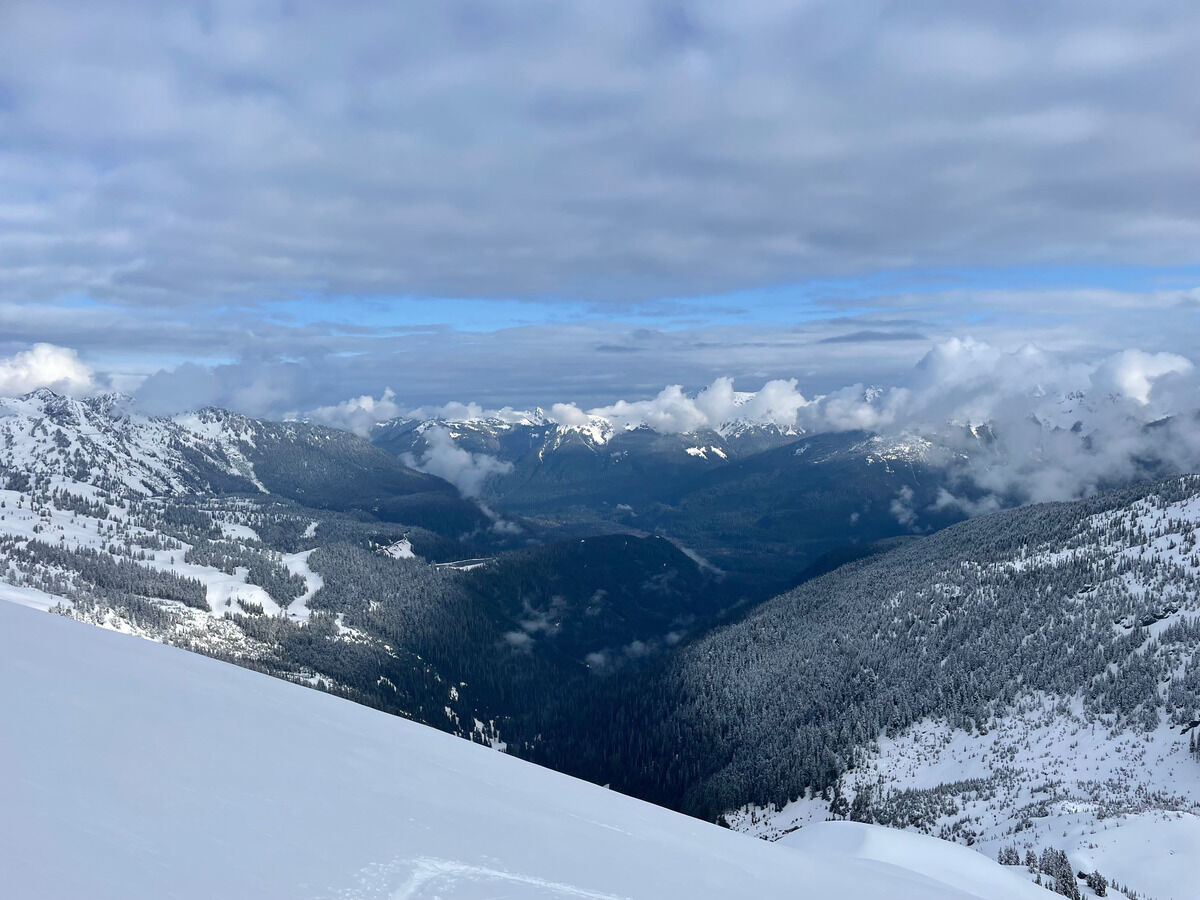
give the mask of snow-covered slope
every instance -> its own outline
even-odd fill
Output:
[[[0,767],[5,774],[0,809],[0,862],[7,896],[27,898],[367,898],[686,898],[817,897],[1044,898],[1045,892],[982,858],[964,881],[959,848],[926,840],[919,854],[887,853],[885,861],[835,846],[795,850],[758,841],[598,788],[393,717],[177,649],[143,642],[7,603],[0,607]],[[876,848],[902,836],[881,830],[870,839]]]
[[[1149,732],[1136,733],[1113,727],[1114,723],[1089,714],[1080,704],[1037,698],[992,721],[982,734],[956,730],[944,721],[925,720],[894,738],[880,738],[877,748],[866,755],[858,771],[845,779],[844,793],[852,797],[865,789],[884,800],[884,812],[910,828],[972,842],[968,856],[994,858],[1005,847],[1064,850],[1077,872],[1099,870],[1108,878],[1154,900],[1185,900],[1200,897],[1200,763],[1189,756],[1186,740],[1180,740],[1179,729],[1165,724]],[[728,818],[736,829],[793,846],[815,847],[831,813],[829,803],[814,795],[779,808],[744,809]]]
[[[807,852],[818,857],[847,857],[858,860],[867,860],[910,868],[920,868],[925,864],[935,865],[942,881],[966,894],[979,893],[984,887],[999,894],[1013,892],[1012,879],[1027,873],[1023,867],[1004,871],[976,851],[912,832],[902,832],[857,822],[832,821],[819,823],[790,833],[780,840],[780,844]],[[1124,896],[1115,891],[1105,895],[1117,900]],[[1042,891],[1043,898],[1051,896]]]
[[[179,494],[208,488],[214,476],[245,490],[263,490],[246,458],[235,448],[239,439],[245,436],[245,427],[230,430],[235,418],[230,416],[222,426],[193,415],[182,421],[140,415],[132,410],[128,399],[115,394],[73,400],[43,388],[20,397],[0,399],[0,472],[25,479],[42,477],[84,483],[124,494]]]
[[[1200,897],[1200,757],[1192,751],[1200,723],[1200,615],[1200,478],[1188,475],[1083,504],[1039,507],[970,525],[986,535],[1011,534],[1007,547],[991,547],[943,532],[941,553],[928,554],[929,566],[906,560],[879,564],[865,582],[896,585],[871,605],[898,612],[881,630],[889,659],[900,659],[908,645],[903,596],[915,591],[921,609],[948,622],[966,622],[955,641],[930,652],[941,668],[954,667],[956,653],[975,640],[981,645],[963,674],[966,685],[990,677],[1024,655],[1009,683],[991,692],[1013,694],[971,724],[943,715],[923,716],[901,729],[889,729],[860,748],[837,790],[846,804],[857,802],[859,817],[967,843],[994,858],[1002,848],[1063,850],[1078,870],[1094,870],[1157,900]],[[829,817],[834,796],[808,794],[780,807],[741,807],[727,817],[734,828],[774,840]],[[999,656],[989,649],[997,640],[996,624],[1023,616],[1019,645]],[[1059,679],[1052,691],[1036,680],[1047,673]],[[1089,670],[1079,649],[1098,658]],[[1051,641],[1044,636],[1053,626],[1061,629]]]
[[[75,399],[40,389],[16,398],[0,397],[0,487],[26,488],[30,483],[59,485],[63,482],[87,484],[123,496],[174,496],[211,493],[278,494],[319,506],[339,506],[367,491],[367,506],[378,499],[368,489],[373,482],[386,495],[453,492],[449,484],[406,468],[395,459],[348,432],[296,422],[273,423],[214,408],[168,418],[142,415],[128,398],[114,394]]]

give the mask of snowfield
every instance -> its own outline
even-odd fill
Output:
[[[58,509],[52,503],[36,509],[30,494],[8,490],[0,490],[0,534],[26,540],[37,539],[54,542],[69,549],[103,550],[111,545],[113,538],[109,530],[113,523],[69,510]],[[268,616],[281,613],[281,608],[263,588],[247,582],[246,569],[240,566],[231,575],[213,567],[185,562],[183,558],[190,545],[182,544],[178,550],[147,550],[139,544],[131,544],[131,551],[144,551],[143,565],[198,580],[205,586],[207,600],[211,608],[207,615],[219,620],[239,600],[260,605]],[[307,553],[293,554],[284,561],[289,570],[306,578],[307,592],[292,603],[297,618],[307,619],[306,601],[321,587],[320,577],[307,568]],[[251,528],[235,523],[219,521],[222,532],[240,539],[258,539]],[[148,541],[156,535],[143,528],[126,526],[123,532],[133,540]],[[88,486],[62,479],[55,485],[70,494],[81,495]],[[70,602],[60,597],[58,601],[69,607]]]
[[[0,763],[6,775],[0,812],[0,858],[6,896],[40,898],[366,898],[589,898],[593,900],[810,897],[1047,898],[1017,872],[940,840],[837,822],[809,832],[796,848],[772,845],[652,806],[355,704],[167,646],[137,640],[9,603],[0,603],[0,676],[7,688],[0,697]]]
[[[1000,894],[1013,889],[1011,881],[1015,872],[1025,873],[1019,866],[1007,871],[972,850],[912,832],[903,832],[860,823],[840,821],[818,823],[791,833],[780,840],[780,844],[807,852],[818,858],[849,858],[874,861],[904,867],[919,867],[925,864],[935,865],[942,880],[967,895],[987,886],[988,890]],[[1060,896],[1042,891],[1043,898]],[[1109,893],[1113,898],[1120,898],[1118,893]]]
[[[283,554],[282,562],[291,574],[298,575],[305,579],[305,592],[300,596],[292,600],[286,611],[288,617],[301,622],[307,622],[311,613],[307,605],[308,601],[323,587],[323,578],[309,567],[308,560],[314,551],[307,550],[292,554]]]
[[[922,831],[964,839],[969,829],[971,846],[962,850],[981,859],[995,859],[1001,847],[1064,849],[1077,871],[1095,870],[1153,900],[1183,900],[1200,897],[1200,769],[1176,729],[1166,725],[1143,733],[1114,728],[1112,720],[1088,714],[1080,703],[1042,697],[1028,699],[1019,710],[993,721],[985,734],[971,734],[940,721],[925,720],[894,738],[883,737],[857,770],[845,778],[844,791],[851,798],[864,788],[882,796],[907,797],[909,807],[926,810]],[[781,808],[747,808],[727,817],[736,830],[795,846],[808,846],[809,832],[821,832],[830,813],[829,802],[809,796]]]

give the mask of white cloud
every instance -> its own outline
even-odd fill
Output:
[[[6,218],[0,281],[8,296],[40,299],[78,293],[170,308],[182,299],[255,302],[307,294],[454,296],[678,297],[791,281],[817,273],[973,264],[1086,263],[1120,256],[1133,263],[1192,262],[1199,226],[1189,85],[1200,76],[1194,41],[1200,9],[1176,1],[1165,15],[1130,16],[1127,3],[1043,4],[1036,16],[1011,16],[1006,4],[867,4],[747,2],[487,3],[486,14],[457,3],[368,5],[345,17],[336,4],[223,3],[193,7],[148,2],[8,0],[0,36],[0,83],[4,83],[5,149],[0,168]]]
[[[899,523],[907,528],[913,526],[918,518],[917,512],[913,509],[912,502],[914,498],[914,493],[911,487],[906,485],[901,487],[895,498],[891,501],[890,511]]]
[[[574,427],[580,427],[588,425],[590,421],[588,414],[584,412],[573,403],[560,403],[552,404],[549,414],[551,420],[563,425]]]
[[[510,423],[517,423],[530,420],[531,412],[515,409],[508,405],[498,409],[489,409],[477,403],[467,403],[451,402],[440,406],[427,406],[409,410],[403,415],[407,418],[427,420],[434,419],[456,422],[483,419],[490,419]]]
[[[1186,375],[1194,369],[1193,363],[1181,356],[1168,353],[1151,354],[1138,350],[1126,350],[1107,359],[1097,369],[1092,378],[1093,384],[1101,388],[1107,388],[1115,394],[1129,398],[1144,406],[1150,404],[1150,395],[1157,380],[1170,375]]]
[[[465,497],[478,497],[485,481],[493,475],[506,473],[512,470],[512,464],[481,453],[473,453],[457,446],[448,429],[441,426],[433,426],[424,431],[426,447],[420,455],[406,454],[402,457],[406,465],[423,472],[438,476],[455,485]]]
[[[798,389],[796,379],[767,381],[757,392],[735,391],[732,377],[718,377],[709,386],[689,395],[681,385],[669,385],[652,398],[632,401],[622,400],[584,412],[574,404],[557,403],[550,406],[550,419],[564,425],[584,426],[596,419],[605,420],[618,429],[647,425],[660,433],[685,433],[706,429],[715,429],[735,421],[763,424],[791,425],[795,423],[798,412],[810,403]]]
[[[97,388],[91,368],[81,361],[74,350],[47,343],[37,343],[29,349],[0,360],[0,395],[9,396],[22,394],[43,386],[70,395],[88,394]]]
[[[318,423],[351,431],[365,437],[376,423],[399,417],[405,414],[395,402],[395,394],[389,386],[378,399],[365,395],[349,399],[333,405],[320,407],[311,411],[307,417]]]
[[[477,504],[481,510],[492,522],[491,529],[496,535],[513,536],[520,535],[523,531],[520,525],[515,522],[503,518],[484,502],[477,500]],[[480,483],[492,474],[500,474],[512,470],[512,464],[502,463],[503,468],[495,467],[485,473],[482,477]],[[494,463],[500,462],[483,454],[473,454],[477,459],[481,457]]]
[[[379,398],[366,394],[333,404],[315,408],[304,414],[305,418],[318,423],[351,431],[363,436],[368,435],[375,424],[396,418],[458,422],[491,419],[512,423],[530,420],[531,413],[508,407],[489,409],[477,403],[450,402],[440,406],[405,407],[396,402],[396,393],[388,386]]]
[[[985,343],[954,339],[934,347],[920,363],[908,383],[859,402],[856,414],[861,421],[875,416],[875,430],[893,434],[915,434],[929,437],[951,453],[944,459],[962,490],[942,495],[935,508],[957,507],[971,516],[1010,503],[1071,499],[1157,472],[1200,470],[1200,422],[1196,417],[1198,394],[1194,365],[1179,355],[1126,350],[1089,363],[1027,345],[1010,352]],[[846,410],[831,418],[824,414],[836,409],[827,398],[819,399],[810,423],[815,429],[842,424]],[[978,441],[969,428],[987,427],[992,439]]]
[[[504,641],[516,651],[525,652],[530,652],[535,642],[533,637],[523,631],[510,631],[503,634]]]

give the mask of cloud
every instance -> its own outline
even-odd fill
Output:
[[[556,404],[551,407],[551,417],[562,424],[579,425],[596,418],[610,422],[618,429],[646,425],[662,433],[685,433],[705,429],[715,429],[726,423],[741,421],[759,424],[794,424],[798,412],[810,403],[799,390],[795,379],[769,381],[756,391],[735,391],[731,377],[719,377],[707,387],[693,394],[686,393],[681,385],[669,385],[651,399],[636,401],[621,401],[592,409],[585,414],[570,404]]]
[[[936,511],[956,510],[969,517],[995,512],[1002,508],[998,499],[993,495],[986,495],[979,499],[974,499],[955,495],[943,487],[938,490],[937,498],[931,508]]]
[[[0,360],[0,396],[13,396],[23,394],[43,386],[69,395],[83,395],[93,392],[97,387],[92,370],[82,361],[74,350],[47,343],[37,343],[30,348]]]
[[[0,298],[0,356],[49,340],[107,368],[95,380],[137,390],[142,407],[160,413],[210,403],[269,418],[308,413],[360,432],[389,411],[378,391],[391,384],[404,414],[468,396],[486,410],[559,402],[558,421],[625,399],[636,405],[673,382],[684,396],[610,413],[678,429],[722,414],[696,406],[696,390],[727,376],[742,388],[795,378],[828,427],[888,427],[911,411],[897,392],[884,408],[859,402],[867,385],[901,383],[926,347],[970,327],[979,340],[1003,348],[1027,339],[1073,364],[1137,347],[1190,355],[1200,343],[1195,247],[1200,245],[1200,202],[1188,84],[1200,81],[1200,6],[1172,3],[1159,15],[1129,16],[1127,3],[1048,4],[1034,16],[1012,16],[1003,4],[865,3],[810,3],[620,0],[599,4],[443,2],[402,10],[380,3],[348,17],[326,3],[208,3],[184,6],[140,0],[9,0],[0,32]],[[1151,394],[1114,369],[1109,390],[1131,397]]]
[[[477,403],[450,402],[439,406],[426,406],[408,410],[404,415],[408,418],[417,419],[431,419],[451,421],[464,421],[476,419],[490,419],[513,424],[528,421],[530,417],[530,412],[517,410],[510,406],[494,409],[489,409]]]
[[[523,533],[523,529],[520,525],[513,521],[505,519],[496,512],[484,502],[477,500],[477,504],[482,512],[491,520],[491,531],[497,535],[513,537]],[[480,487],[488,475],[511,471],[511,464],[504,464],[506,468],[494,468],[481,479]],[[478,458],[496,463],[498,461],[491,457],[481,454],[473,454]],[[464,496],[474,496],[469,494],[464,492]]]
[[[549,418],[553,421],[566,426],[575,427],[587,426],[591,421],[591,417],[572,403],[560,403],[551,404]]]
[[[840,427],[857,420],[875,428],[931,430],[950,425],[979,425],[1001,422],[1011,426],[1021,419],[1040,426],[1069,427],[1077,421],[1106,421],[1114,415],[1144,421],[1174,412],[1160,388],[1194,372],[1192,363],[1178,354],[1125,350],[1090,363],[1028,344],[1011,351],[969,338],[951,338],[932,347],[902,384],[886,389],[863,391],[860,386],[822,396],[806,411],[809,425]]]
[[[282,417],[282,413],[294,399],[298,386],[305,378],[301,367],[293,363],[271,365],[235,364],[207,366],[186,362],[172,369],[162,369],[147,377],[133,393],[141,411],[154,415],[163,415],[210,406],[226,408],[254,416]]]
[[[737,389],[734,377],[719,376],[697,391],[675,384],[651,394],[589,406],[563,401],[549,403],[546,419],[568,426],[629,428],[645,424],[668,434],[718,427],[734,421],[775,424],[809,432],[857,430],[930,439],[956,476],[937,509],[956,507],[972,514],[1002,504],[1079,497],[1114,484],[1167,471],[1200,470],[1200,371],[1182,353],[1128,348],[1105,353],[1021,343],[1006,349],[1000,342],[953,336],[934,343],[914,365],[876,386],[861,382],[819,391],[802,390],[799,378],[769,378],[752,390]],[[149,375],[135,394],[140,410],[165,414],[202,405],[228,406],[251,414],[285,417],[298,398],[336,382],[345,362],[335,355],[320,365],[278,359],[209,366],[187,363]],[[488,416],[515,423],[537,414],[479,402],[409,405],[388,388],[380,395],[362,394],[310,410],[311,419],[366,434],[375,422],[394,415],[449,420]],[[12,395],[45,385],[68,393],[87,394],[114,380],[112,373],[94,373],[73,349],[41,343],[0,359],[0,389]],[[508,471],[508,462],[458,448],[445,428],[429,429],[427,446],[410,464],[451,480],[467,496],[478,496],[487,478]],[[515,535],[520,527],[493,513],[493,529]],[[836,365],[812,377],[816,383],[844,370]],[[528,352],[519,338],[509,352]],[[659,369],[674,357],[663,352]],[[659,340],[650,334],[635,340]]]
[[[961,334],[964,309],[980,320],[969,329],[978,340],[1003,348],[1034,340],[1044,351],[1093,360],[1132,346],[1190,356],[1200,344],[1200,316],[1195,315],[1196,289],[1106,291],[1034,289],[1006,291],[953,289],[933,294],[872,294],[865,312],[862,299],[833,302],[820,319],[802,304],[791,324],[795,302],[762,309],[763,321],[705,325],[703,307],[684,306],[681,320],[663,329],[593,317],[587,321],[465,331],[443,326],[414,331],[380,323],[366,328],[334,322],[298,322],[264,315],[261,309],[204,306],[132,308],[113,303],[65,304],[0,302],[0,356],[11,355],[43,340],[74,349],[97,369],[98,381],[136,394],[139,383],[158,373],[154,411],[171,413],[197,404],[221,406],[254,415],[279,418],[367,395],[379,401],[384,385],[391,385],[404,412],[420,408],[432,413],[452,397],[469,398],[485,409],[524,408],[569,401],[584,410],[622,398],[649,397],[667,383],[681,384],[688,393],[727,375],[741,388],[759,388],[765,381],[797,378],[806,397],[829,393],[851,383],[895,384],[905,379],[929,347]],[[920,330],[930,341],[822,342],[850,330]],[[409,309],[363,301],[343,305],[345,319],[403,321]],[[598,343],[627,343],[643,349],[613,365],[611,355],[595,351]],[[1150,281],[1180,277],[1158,272],[1137,277]],[[772,294],[751,303],[752,318]],[[439,305],[452,322],[454,303]],[[167,378],[187,362],[197,367]]]
[[[378,399],[367,394],[345,400],[335,404],[315,408],[304,413],[304,418],[317,423],[350,431],[366,437],[375,425],[381,422],[399,418],[426,421],[430,420],[456,422],[489,419],[512,423],[529,421],[532,414],[509,407],[489,409],[478,403],[450,402],[439,406],[431,405],[412,408],[402,406],[397,402],[395,393],[389,386]]]
[[[585,655],[584,662],[589,668],[602,672],[621,665],[645,659],[658,653],[666,646],[674,646],[684,639],[686,632],[679,630],[674,630],[667,633],[661,641],[656,638],[644,640],[636,639],[623,646],[590,652]]]
[[[1131,263],[1193,262],[1200,229],[1191,97],[1177,86],[1200,82],[1195,44],[1200,14],[1194,4],[1165,4],[1157,15],[1132,16],[1119,0],[1044,5],[1035,16],[1014,16],[1005,4],[866,3],[810,3],[624,0],[595,4],[506,2],[363,6],[352,17],[330,4],[246,2],[181,6],[143,0],[8,0],[0,40],[5,147],[1,159],[0,294],[28,301],[80,295],[161,309],[196,301],[224,308],[303,296],[585,297],[604,304],[648,297],[678,297],[888,268],[1110,261],[1116,253]]]
[[[1068,348],[954,337],[935,342],[914,364],[873,385],[866,381],[817,391],[802,390],[800,378],[760,379],[755,390],[737,389],[736,383],[755,384],[748,376],[714,378],[704,387],[690,390],[677,383],[654,392],[591,406],[562,401],[550,403],[545,418],[565,426],[630,428],[645,424],[668,434],[717,427],[737,421],[793,427],[806,432],[864,430],[899,438],[915,436],[932,441],[938,463],[948,466],[952,477],[933,509],[957,508],[971,515],[1014,503],[1077,497],[1133,479],[1167,472],[1200,470],[1200,370],[1183,353],[1129,348],[1100,353],[1091,348]],[[279,358],[209,366],[188,362],[146,377],[135,395],[141,411],[166,413],[206,405],[228,406],[252,414],[282,417],[297,409],[297,398],[334,385],[363,358],[334,355],[310,365]],[[533,418],[537,413],[479,402],[410,405],[389,388],[379,395],[363,394],[310,409],[306,414],[314,420],[366,434],[375,422],[395,416],[447,420],[492,417],[513,423]],[[0,393],[18,394],[43,385],[72,394],[88,394],[113,381],[113,373],[94,372],[73,349],[39,342],[0,359]],[[478,497],[487,478],[510,471],[510,463],[457,447],[447,428],[429,428],[426,447],[408,463],[454,482],[465,496]],[[852,369],[859,356],[809,376],[815,384]],[[496,533],[517,534],[521,527],[487,510]],[[507,352],[530,356],[525,332],[515,337]],[[898,497],[898,518],[922,511]],[[679,358],[661,351],[658,370]],[[660,337],[646,332],[631,339],[656,342]],[[681,338],[663,334],[664,349]],[[1186,319],[1172,332],[1188,335]]]
[[[380,398],[376,399],[367,394],[346,400],[334,405],[319,407],[309,412],[306,417],[318,423],[354,432],[366,437],[376,423],[403,416],[404,412],[395,402],[395,394],[390,387],[385,389]]]
[[[1168,353],[1151,354],[1138,350],[1127,350],[1108,359],[1097,369],[1092,378],[1093,384],[1101,389],[1107,389],[1116,395],[1129,398],[1144,406],[1149,405],[1155,382],[1165,376],[1189,374],[1194,368],[1193,363],[1181,356]]]
[[[423,472],[438,476],[455,485],[465,497],[478,497],[486,480],[493,475],[506,473],[512,470],[512,464],[481,453],[472,453],[457,446],[448,429],[441,426],[433,426],[424,430],[425,448],[419,455],[408,453],[402,457],[406,465]]]
[[[952,339],[931,349],[904,384],[871,392],[853,388],[818,398],[800,413],[810,431],[860,426],[886,435],[927,437],[940,451],[933,460],[947,468],[956,491],[943,490],[933,508],[955,508],[972,515],[1015,503],[1073,499],[1138,478],[1169,472],[1200,470],[1200,386],[1193,363],[1175,354],[1126,350],[1089,362],[1026,345],[1010,351],[969,339]],[[910,524],[918,514],[910,497],[898,497],[892,510],[903,524]]]
[[[534,644],[535,640],[532,636],[523,631],[508,631],[503,636],[505,643],[515,651],[526,653],[531,652]]]
[[[896,332],[863,330],[844,334],[823,338],[820,343],[863,343],[893,341],[911,341],[924,342],[928,340],[926,336],[916,332]]]
[[[914,493],[911,487],[906,485],[901,487],[896,496],[890,503],[890,512],[900,524],[906,527],[911,527],[918,521],[918,514],[913,508]]]

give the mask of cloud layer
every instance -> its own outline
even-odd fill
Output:
[[[693,393],[673,384],[649,398],[618,401],[587,409],[568,403],[552,403],[540,415],[565,427],[585,427],[603,422],[619,430],[645,424],[662,433],[687,433],[741,422],[775,425],[810,433],[862,430],[894,438],[928,440],[932,463],[948,467],[960,490],[944,492],[936,504],[974,514],[1014,503],[1075,498],[1158,471],[1200,471],[1200,373],[1190,360],[1178,354],[1130,349],[1087,362],[1027,344],[1008,351],[982,341],[954,338],[935,345],[899,383],[887,386],[856,384],[806,397],[796,379],[769,381],[755,391],[738,391],[726,376]],[[492,417],[511,422],[535,415],[510,409],[490,410],[472,402],[403,411],[390,391],[377,401],[367,397],[315,411],[317,420],[344,427],[365,422],[361,414],[387,412],[411,418],[444,417],[451,421]],[[500,461],[456,448],[448,430],[439,426],[427,432],[431,450],[415,464],[455,482],[469,495],[477,495],[488,476],[506,470]],[[893,512],[904,525],[920,518],[911,495],[897,497]]]
[[[517,422],[539,416],[565,426],[582,427],[599,419],[621,430],[646,425],[662,433],[687,433],[739,422],[795,428],[810,432],[857,430],[888,431],[940,430],[948,426],[979,426],[1020,417],[1045,427],[1067,427],[1112,406],[1147,423],[1200,404],[1200,397],[1190,394],[1197,384],[1193,362],[1179,354],[1128,349],[1088,363],[1026,344],[1010,351],[968,337],[945,340],[926,352],[909,374],[890,386],[855,384],[806,397],[796,378],[769,380],[757,390],[735,390],[733,378],[723,376],[693,393],[678,384],[667,386],[650,398],[617,401],[585,409],[574,403],[550,403],[540,413],[508,406],[493,410],[473,401],[406,409],[389,387],[379,399],[366,395],[310,411],[311,419],[366,434],[375,423],[388,418],[443,419],[452,422],[488,418]]]
[[[161,308],[192,301],[233,307],[284,298],[342,295],[584,298],[603,304],[640,298],[688,296],[828,275],[905,267],[1053,263],[1194,263],[1200,235],[1195,93],[1180,87],[1200,82],[1200,6],[1176,2],[1053,2],[1015,8],[997,3],[809,3],[634,0],[572,4],[536,0],[339,6],[303,0],[166,4],[152,0],[14,0],[0,11],[0,222],[0,293],[15,302],[84,296]]]

